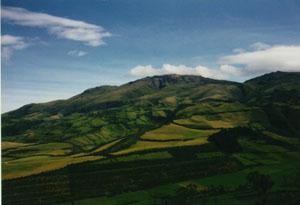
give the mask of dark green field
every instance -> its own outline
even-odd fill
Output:
[[[120,86],[105,86],[93,88],[69,99],[40,104],[30,104],[2,116],[2,168],[3,204],[112,204],[116,205],[135,204],[148,205],[222,204],[300,204],[300,73],[291,73],[275,72],[241,83],[208,79],[198,76],[184,76],[172,75],[149,77]]]

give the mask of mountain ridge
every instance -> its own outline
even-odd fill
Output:
[[[128,86],[140,83],[147,83],[155,88],[160,88],[164,87],[166,83],[178,83],[178,81],[183,81],[202,84],[207,83],[217,83],[234,84],[238,85],[245,84],[250,84],[260,79],[269,78],[269,80],[272,80],[272,76],[277,77],[277,78],[281,76],[283,77],[287,75],[300,75],[300,72],[288,72],[276,71],[252,78],[243,82],[238,82],[227,80],[222,80],[207,78],[203,77],[199,75],[180,75],[176,74],[158,75],[149,77],[149,76],[139,79],[125,83],[119,86],[113,85],[102,85],[87,89],[80,93],[67,99],[59,99],[47,102],[41,103],[32,103],[24,105],[21,107],[11,111],[2,114],[5,115],[20,109],[25,109],[32,106],[37,105],[41,105],[55,103],[69,100],[78,97],[82,97],[83,95],[96,93],[100,91],[110,91],[110,89],[116,89],[124,86]]]

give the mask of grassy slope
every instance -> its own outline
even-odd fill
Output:
[[[275,89],[272,81],[274,77],[268,78],[263,77],[247,82],[243,85],[234,83],[199,79],[179,79],[175,76],[165,79],[145,79],[119,87],[102,87],[88,90],[83,93],[68,100],[26,106],[16,111],[3,115],[3,137],[2,148],[3,152],[2,173],[3,179],[10,179],[59,169],[71,164],[93,161],[99,164],[112,164],[123,162],[166,160],[170,160],[174,157],[170,150],[177,148],[199,146],[200,151],[202,146],[214,144],[208,141],[208,137],[224,128],[245,127],[259,131],[277,143],[271,144],[258,141],[240,140],[240,144],[246,149],[242,152],[231,155],[247,168],[241,171],[217,176],[190,180],[202,186],[217,184],[237,186],[245,181],[245,177],[248,172],[255,169],[268,173],[274,178],[285,175],[296,173],[296,163],[299,159],[299,140],[296,127],[299,115],[299,99],[292,95],[283,100],[274,94],[278,91],[288,93],[292,90],[296,95],[300,88],[297,76],[286,80],[280,78],[281,87],[276,84]],[[124,194],[114,197],[104,197],[75,202],[79,204],[126,204],[131,200],[136,204],[148,204],[153,202],[153,193],[173,193],[176,188],[183,186],[188,182],[177,182],[166,186],[162,186],[149,190]],[[207,150],[203,149],[197,156],[203,160],[213,155],[225,155],[214,147]],[[234,203],[232,198],[230,194],[220,197],[230,202]],[[283,125],[284,129],[279,126]]]

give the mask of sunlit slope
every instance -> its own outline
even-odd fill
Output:
[[[218,81],[195,76],[181,76],[171,75],[169,76],[147,78],[140,80],[118,87],[101,87],[88,90],[81,94],[67,100],[53,102],[41,104],[35,104],[27,105],[15,111],[10,112],[3,115],[3,139],[8,141],[45,143],[54,142],[68,142],[75,145],[78,150],[89,150],[115,139],[139,134],[151,129],[159,127],[164,124],[172,121],[175,114],[180,110],[188,106],[196,104],[204,101],[214,100],[229,101],[239,101],[241,94],[241,84],[224,81]]]

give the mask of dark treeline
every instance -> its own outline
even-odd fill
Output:
[[[190,205],[223,204],[222,195],[231,195],[240,201],[240,205],[250,201],[254,204],[259,205],[298,205],[300,202],[299,175],[291,176],[288,179],[284,177],[282,178],[285,183],[277,183],[278,188],[274,191],[275,183],[269,175],[255,171],[249,173],[246,178],[247,178],[246,182],[236,187],[225,186],[221,185],[209,185],[204,188],[193,183],[177,188],[174,194],[156,194],[152,195],[155,205]]]

